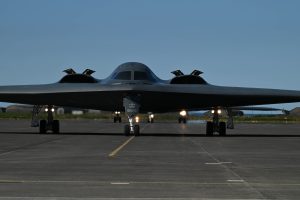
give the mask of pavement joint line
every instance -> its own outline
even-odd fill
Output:
[[[58,137],[53,139],[49,139],[41,142],[30,144],[25,145],[23,146],[17,147],[13,149],[0,153],[0,156],[4,156],[18,151],[31,148],[32,147],[33,147],[49,143],[54,142],[61,139],[65,138],[63,135],[62,137]]]
[[[265,199],[267,198],[258,190],[245,180],[237,173],[232,169],[231,169],[226,165],[218,165],[222,167],[226,170],[226,171],[231,173],[236,178],[240,180],[244,180],[242,181],[244,182],[231,182],[234,183],[242,183],[249,187],[250,188],[257,193],[260,198]],[[217,163],[220,163],[220,160],[218,159],[206,150],[202,145],[197,143],[193,140],[190,139],[191,142],[196,145],[200,147],[202,151],[203,152],[204,152],[213,160]]]
[[[109,156],[110,158],[115,157],[118,153],[120,151],[128,144],[136,137],[134,136],[133,136],[128,139],[122,144],[110,153]]]

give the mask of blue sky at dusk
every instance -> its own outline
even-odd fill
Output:
[[[63,75],[62,70],[71,67],[80,72],[87,68],[94,69],[96,78],[106,78],[121,62],[136,61],[146,64],[162,79],[172,79],[170,72],[176,69],[180,69],[184,72],[189,73],[195,69],[203,70],[205,79],[212,84],[220,85],[288,89],[300,90],[300,1],[284,0],[183,0],[80,0],[0,0],[0,85],[31,84],[51,83],[59,80]],[[291,108],[299,104],[293,104],[279,107]]]

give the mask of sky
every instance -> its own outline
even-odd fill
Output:
[[[80,72],[87,68],[96,70],[94,76],[101,79],[107,77],[120,64],[130,61],[142,62],[151,68],[156,75],[163,79],[171,79],[173,75],[169,72],[179,69],[188,74],[195,69],[203,71],[203,76],[210,84],[233,86],[300,90],[300,1],[296,0],[160,0],[8,0],[0,0],[0,85],[40,84],[57,82],[64,75],[63,70],[71,67]],[[288,104],[275,106],[288,109],[300,104]]]

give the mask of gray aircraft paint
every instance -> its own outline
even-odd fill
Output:
[[[252,88],[230,87],[216,86],[208,84],[170,84],[170,80],[161,80],[144,64],[133,62],[121,64],[108,78],[101,80],[95,79],[95,83],[57,83],[41,85],[5,86],[0,86],[0,101],[4,102],[28,104],[39,105],[47,105],[66,106],[82,108],[96,109],[109,111],[124,110],[123,103],[124,96],[140,96],[140,112],[162,112],[177,111],[182,109],[193,110],[199,110],[214,107],[227,107],[285,103],[300,102],[300,91],[267,89]],[[127,71],[131,72],[131,80],[120,80],[114,79],[115,74]],[[135,71],[141,72],[145,72],[150,79],[145,80],[132,80]]]

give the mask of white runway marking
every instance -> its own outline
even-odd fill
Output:
[[[242,182],[246,182],[243,180],[227,180],[227,182],[233,182],[237,183]]]
[[[131,183],[127,182],[111,182],[111,185],[129,185]]]
[[[232,164],[232,162],[213,162],[211,163],[204,163],[207,165],[219,165],[228,164]]]

